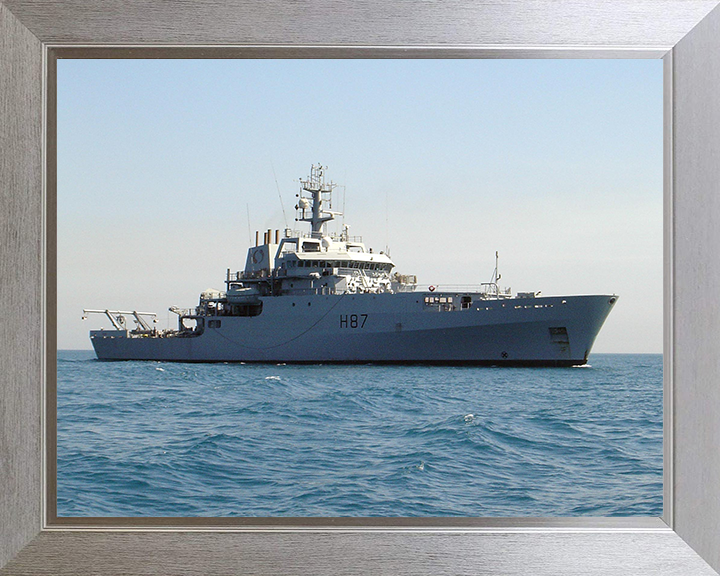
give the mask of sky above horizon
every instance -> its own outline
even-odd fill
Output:
[[[208,287],[222,288],[226,269],[241,270],[255,230],[284,229],[286,218],[292,228],[298,177],[306,177],[312,162],[328,166],[328,176],[343,186],[336,195],[334,209],[341,209],[344,190],[345,222],[377,252],[388,246],[398,272],[418,275],[419,290],[431,284],[476,284],[490,280],[498,250],[503,283],[516,291],[542,291],[543,295],[613,293],[621,296],[599,335],[592,352],[661,353],[663,337],[663,97],[661,60],[58,60],[58,349],[90,349],[88,330],[109,325],[99,317],[81,322],[83,307],[157,311],[161,327],[177,324],[168,306],[196,306],[199,293]]]

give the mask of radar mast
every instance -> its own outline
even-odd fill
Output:
[[[306,180],[300,179],[302,191],[310,194],[309,198],[301,194],[296,208],[300,213],[296,220],[304,222],[311,222],[312,237],[322,237],[322,225],[334,219],[335,215],[341,215],[341,213],[324,209],[323,205],[326,201],[331,209],[332,190],[337,186],[332,181],[326,182],[324,177],[324,173],[327,168],[319,164],[312,164],[309,177]],[[306,216],[306,211],[310,209],[310,216]]]

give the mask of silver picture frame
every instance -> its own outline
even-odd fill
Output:
[[[720,370],[720,262],[713,251],[720,243],[720,162],[720,25],[717,0],[583,1],[462,0],[451,5],[431,2],[337,2],[314,0],[303,4],[241,0],[170,3],[159,0],[61,0],[39,3],[28,0],[0,0],[0,307],[0,574],[240,574],[244,573],[345,574],[687,574],[710,575],[720,568],[720,387],[716,385]],[[663,58],[665,75],[665,181],[664,510],[662,518],[441,519],[65,519],[56,517],[54,500],[55,204],[54,68],[57,57],[450,58],[595,58],[622,57]]]

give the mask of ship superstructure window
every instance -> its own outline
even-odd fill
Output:
[[[320,244],[319,242],[311,241],[303,241],[302,246],[302,251],[305,252],[320,252]]]
[[[293,253],[297,252],[297,239],[283,239],[280,246],[280,253],[283,254],[289,253]]]

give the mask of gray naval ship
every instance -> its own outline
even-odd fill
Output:
[[[516,293],[499,287],[497,263],[491,281],[466,290],[430,286],[419,291],[416,277],[392,272],[395,266],[388,253],[368,250],[359,237],[350,237],[346,225],[338,235],[327,232],[327,224],[341,214],[330,209],[334,183],[325,180],[325,167],[313,165],[308,179],[300,180],[296,221],[310,223],[310,232],[299,232],[288,229],[265,232],[262,244],[256,231],[255,246],[249,248],[244,271],[226,273],[225,290],[205,290],[200,296],[198,305],[192,309],[169,308],[178,315],[178,329],[159,330],[155,313],[117,310],[84,310],[83,320],[90,314],[104,314],[113,328],[89,331],[97,359],[199,362],[412,363],[551,366],[585,365],[597,334],[617,299],[616,295],[543,296],[535,292]]]

